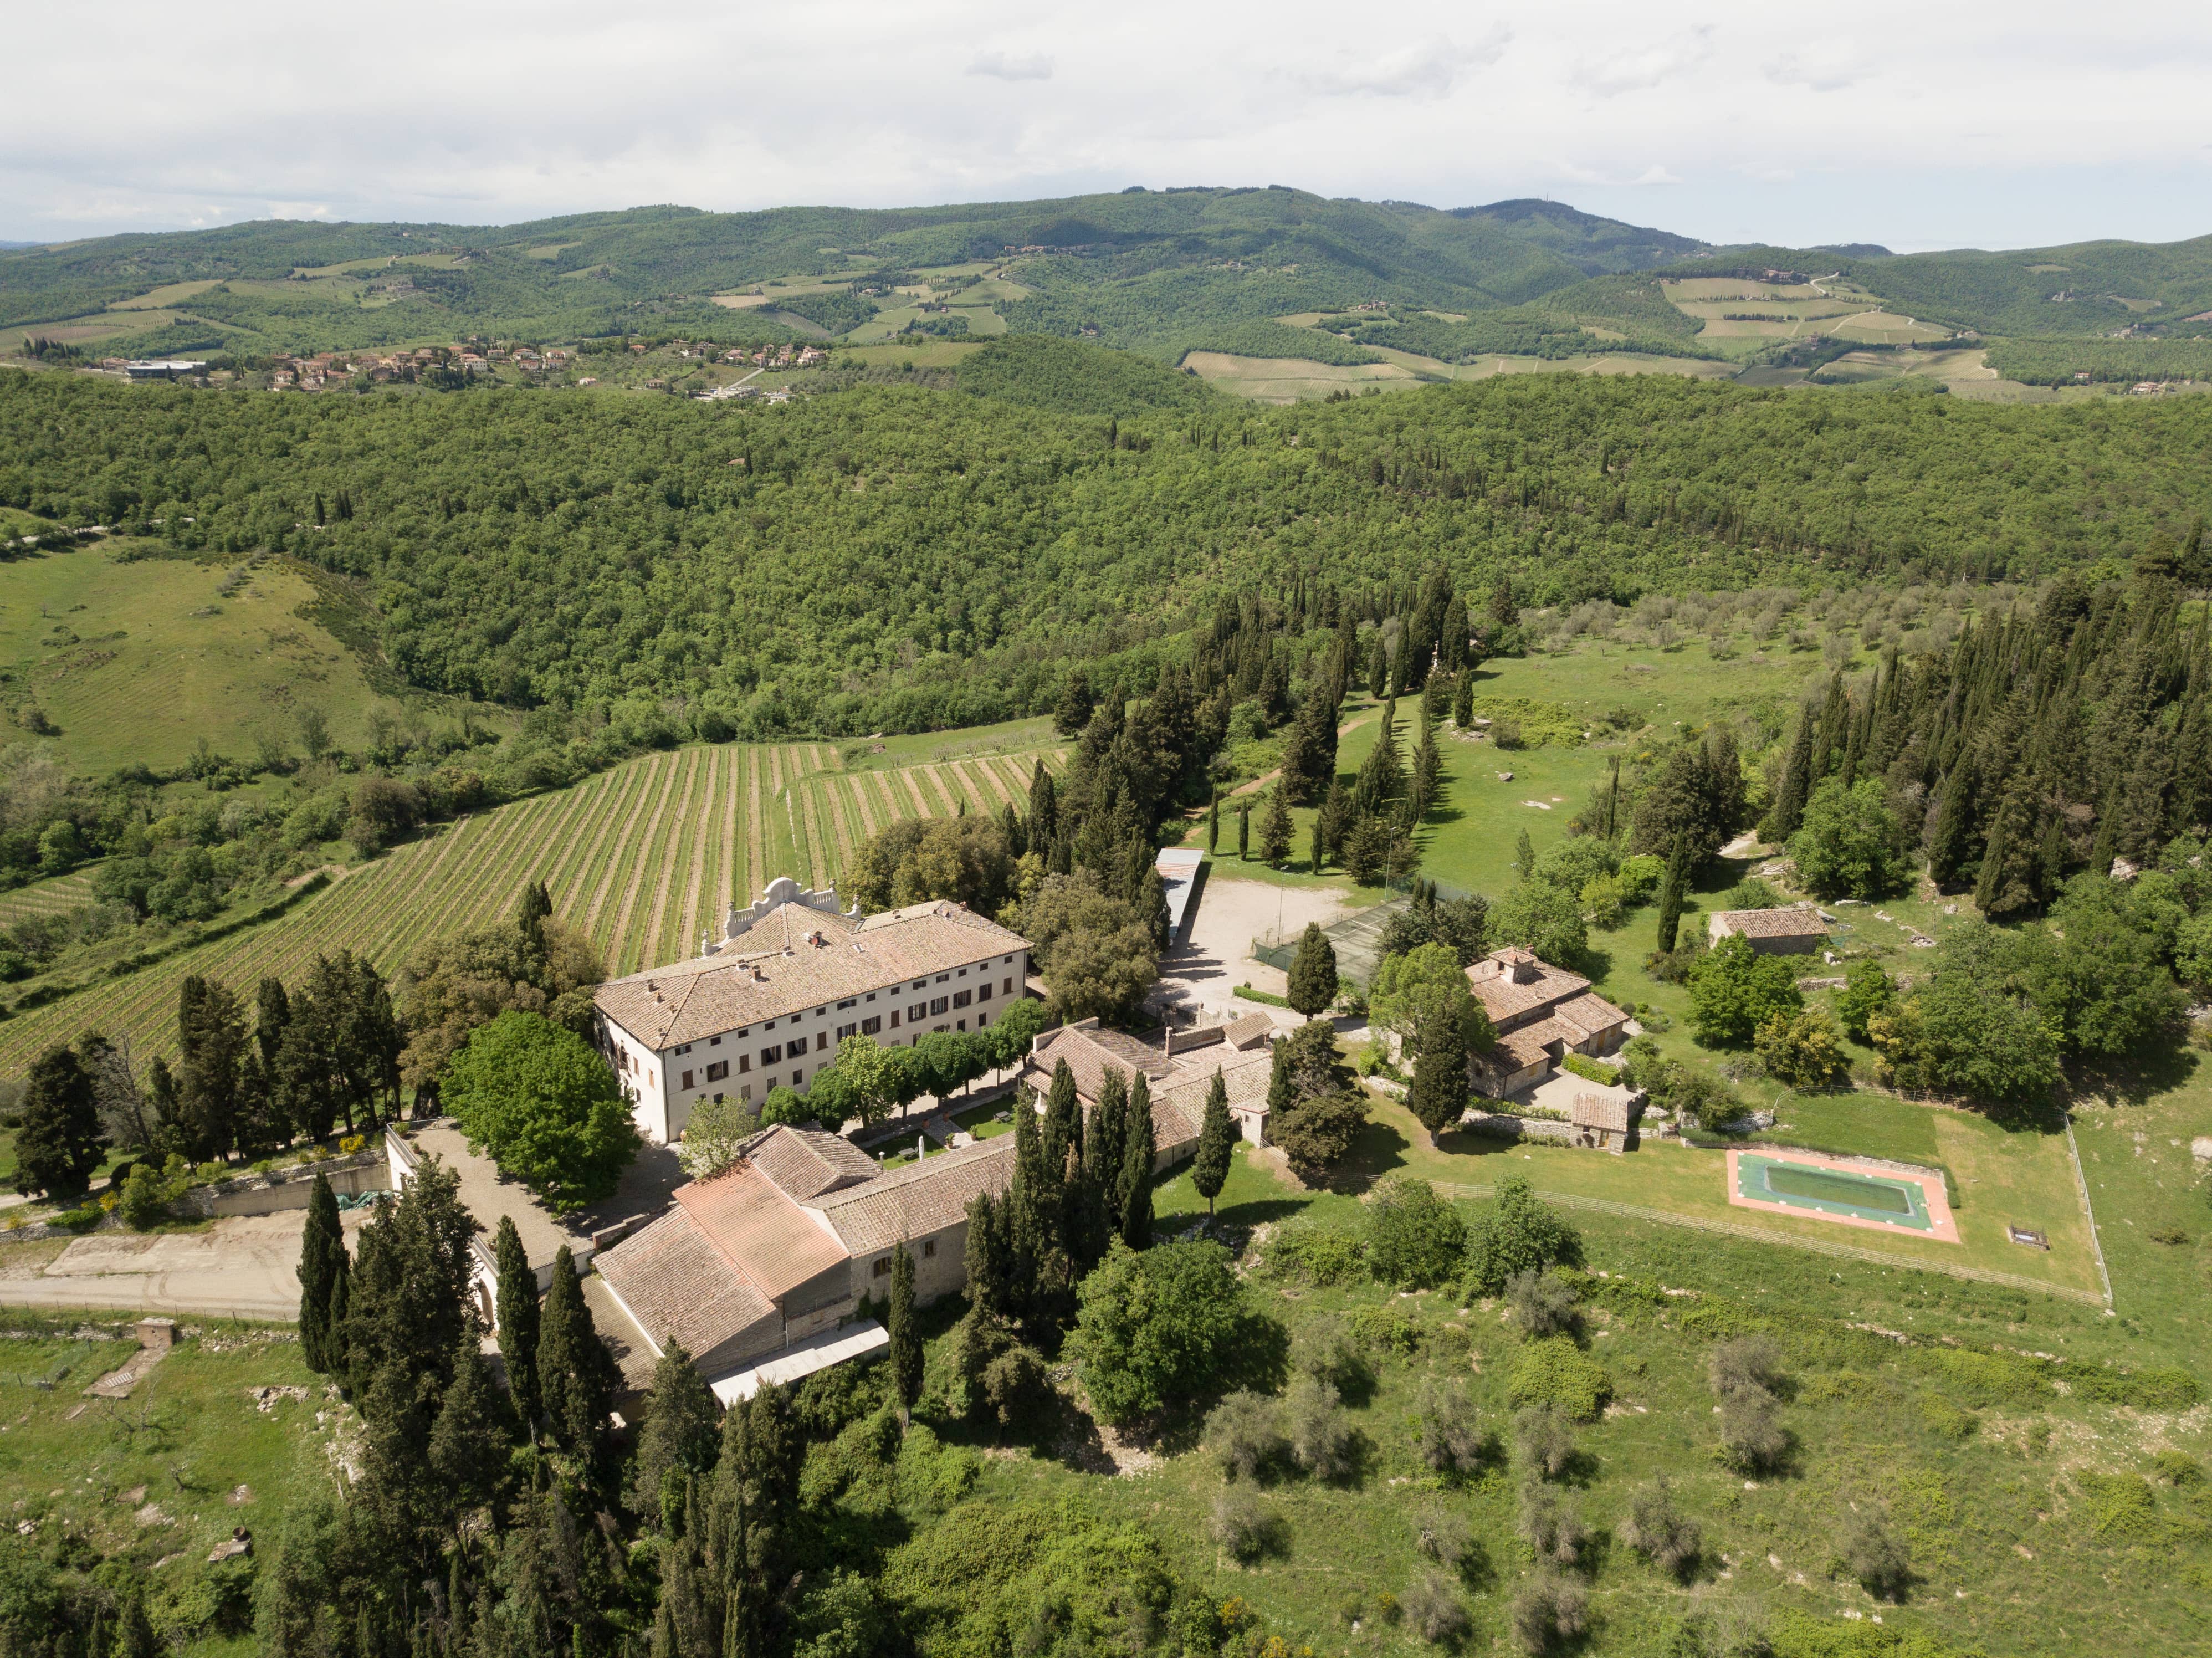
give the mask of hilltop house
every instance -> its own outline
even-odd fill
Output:
[[[1465,969],[1472,994],[1484,1009],[1498,1036],[1494,1048],[1470,1059],[1471,1079],[1482,1093],[1499,1099],[1535,1086],[1549,1077],[1569,1050],[1594,1057],[1615,1052],[1626,1039],[1627,1014],[1590,991],[1589,979],[1546,963],[1524,949],[1508,947],[1496,950]]]
[[[895,1250],[902,1245],[914,1259],[915,1300],[924,1303],[964,1288],[967,1206],[979,1194],[1003,1195],[1012,1181],[1014,1137],[998,1134],[885,1173],[840,1135],[777,1125],[750,1139],[730,1169],[678,1187],[666,1212],[597,1257],[597,1273],[658,1357],[679,1342],[724,1402],[750,1392],[772,1363],[771,1380],[793,1376],[886,1345],[882,1327],[855,1316],[864,1297],[880,1301],[888,1292]]]
[[[1742,937],[1755,951],[1764,954],[1810,953],[1826,942],[1829,926],[1812,904],[1803,904],[1787,908],[1714,913],[1708,918],[1709,943],[1717,945],[1729,936]]]
[[[1221,1025],[1187,1030],[1164,1029],[1158,1042],[1101,1029],[1095,1017],[1036,1036],[1020,1080],[1041,1097],[1048,1090],[1057,1064],[1066,1060],[1085,1114],[1095,1108],[1109,1069],[1120,1071],[1127,1084],[1140,1072],[1146,1077],[1152,1101],[1156,1170],[1164,1169],[1194,1154],[1212,1078],[1218,1069],[1223,1076],[1231,1119],[1244,1139],[1255,1145],[1267,1145],[1267,1090],[1273,1066],[1272,1020],[1255,1014]]]
[[[695,1104],[708,1097],[760,1103],[781,1084],[803,1092],[846,1036],[866,1034],[888,1045],[908,1045],[930,1031],[983,1029],[1022,992],[1030,969],[1028,941],[951,901],[937,901],[866,917],[839,911],[835,890],[810,892],[779,878],[749,910],[731,910],[721,941],[708,940],[700,957],[609,981],[594,993],[599,1038],[647,1139],[665,1145],[680,1138]]]

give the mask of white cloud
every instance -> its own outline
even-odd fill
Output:
[[[1512,30],[1502,24],[1494,26],[1481,39],[1463,47],[1442,36],[1422,46],[1403,48],[1376,58],[1308,74],[1299,78],[1309,90],[1331,96],[1364,95],[1387,98],[1442,98],[1469,70],[1489,67],[1498,63],[1512,39]]]
[[[1674,39],[1632,52],[1617,53],[1591,64],[1580,76],[1583,87],[1604,98],[1653,89],[1668,82],[1679,80],[1710,57],[1713,27],[1702,25]]]
[[[1310,0],[1208,6],[1127,0],[1113,15],[998,0],[847,0],[830,50],[814,15],[684,0],[613,11],[587,0],[538,0],[519,40],[514,6],[484,0],[382,0],[375,8],[293,7],[205,0],[184,35],[158,0],[108,0],[102,70],[132,93],[82,121],[80,86],[49,77],[14,85],[0,137],[0,239],[222,223],[269,213],[492,223],[651,202],[733,210],[804,202],[894,206],[1196,183],[1293,185],[1327,194],[1462,204],[1551,191],[1591,210],[1653,215],[1648,180],[1668,179],[1666,228],[1716,238],[2024,246],[2101,234],[2173,237],[2209,231],[2202,88],[2212,51],[2212,9],[2163,0],[2087,20],[2066,0],[1860,0],[1842,23],[1747,6],[1658,14],[1642,0],[1555,0],[1541,9],[1480,0],[1404,0],[1386,15]],[[11,16],[10,52],[25,62],[68,61],[82,48],[70,9],[48,5]],[[393,40],[435,39],[434,58],[391,70]],[[1772,190],[1790,168],[1817,188]]]
[[[1014,56],[1002,52],[991,51],[980,53],[971,61],[965,72],[969,76],[990,77],[1009,82],[1050,80],[1054,72],[1054,59],[1044,54]]]
[[[1663,167],[1655,164],[1646,169],[1632,182],[1641,186],[1681,185],[1683,180]]]

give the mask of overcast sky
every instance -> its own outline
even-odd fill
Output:
[[[1054,5],[851,0],[836,7],[400,0],[341,7],[117,0],[94,11],[52,4],[11,8],[9,107],[0,120],[0,239],[52,240],[278,216],[487,223],[653,202],[735,210],[799,203],[890,205],[1054,196],[1128,185],[1287,184],[1329,194],[1456,206],[1532,195],[1718,241],[2022,246],[2106,235],[2167,241],[2212,230],[2212,6],[2154,0],[2113,9],[2027,0],[1706,8],[1574,0],[1510,9],[1413,0],[1383,8],[1309,3]]]

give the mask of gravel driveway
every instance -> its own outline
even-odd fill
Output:
[[[0,1272],[0,1303],[44,1308],[92,1309],[283,1320],[296,1317],[300,1293],[296,1271],[307,1212],[300,1211],[221,1218],[204,1231],[143,1236],[125,1231],[105,1231],[74,1240],[54,1260],[42,1266]],[[341,1217],[349,1237],[370,1218],[365,1209]]]

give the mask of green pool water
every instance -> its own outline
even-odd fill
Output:
[[[1778,1195],[1805,1198],[1905,1217],[1913,1212],[1909,1195],[1901,1187],[1841,1172],[1786,1164],[1769,1164],[1764,1172],[1766,1188]]]

